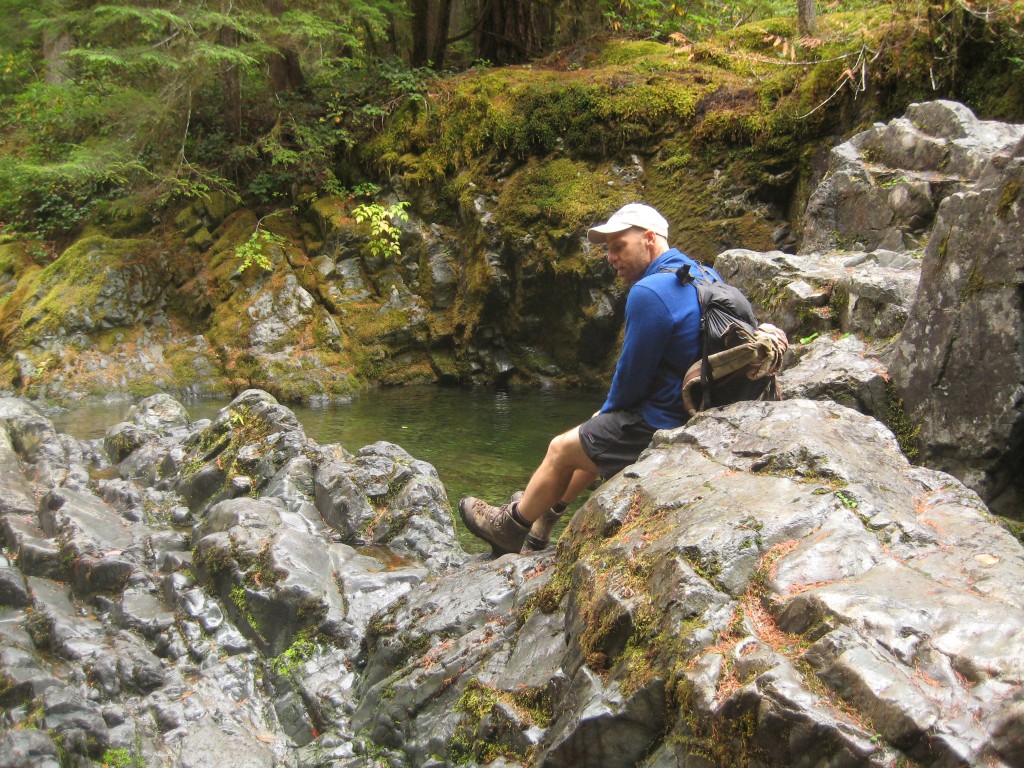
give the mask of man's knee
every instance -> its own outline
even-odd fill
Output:
[[[582,469],[588,471],[594,471],[594,466],[584,450],[581,441],[578,428],[574,428],[555,437],[549,443],[547,459],[562,468],[571,469]]]
[[[549,455],[560,457],[566,457],[573,454],[579,445],[579,437],[577,429],[575,428],[564,433],[557,435],[550,441],[548,449]]]

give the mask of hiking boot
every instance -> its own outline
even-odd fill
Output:
[[[525,539],[525,547],[532,551],[540,551],[545,549],[549,544],[551,533],[562,513],[550,509],[533,523],[531,528]]]
[[[496,507],[473,497],[464,497],[459,504],[460,515],[469,531],[492,545],[493,555],[498,556],[508,553],[517,553],[521,550],[529,528],[516,522],[511,515],[511,503]]]

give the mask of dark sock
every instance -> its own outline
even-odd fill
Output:
[[[551,507],[551,511],[556,515],[560,515],[566,510],[567,506],[566,502],[559,501]]]
[[[524,519],[519,512],[519,503],[515,502],[510,507],[510,513],[513,520],[522,527],[530,528],[532,524]]]

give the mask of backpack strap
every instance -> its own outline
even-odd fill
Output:
[[[700,263],[696,264],[699,275],[692,275],[690,264],[685,264],[675,271],[677,279],[682,285],[693,284],[697,292],[700,315],[700,337],[702,341],[702,352],[700,372],[700,377],[702,389],[702,399],[701,410],[709,408],[711,404],[711,391],[713,383],[713,375],[709,357],[709,350],[706,315],[704,310],[705,302],[700,290],[699,285],[713,281]]]
[[[690,273],[691,264],[684,264],[677,268],[662,267],[658,273],[670,273],[675,275],[679,283],[684,286],[695,282],[695,277]],[[671,372],[683,380],[689,372],[682,369],[664,357],[660,363]],[[703,307],[699,289],[694,285],[697,295],[699,311],[700,335],[701,340],[707,339],[703,329],[705,324]],[[706,341],[703,346],[703,358],[707,359],[707,346]]]

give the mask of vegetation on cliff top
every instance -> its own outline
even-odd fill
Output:
[[[9,233],[59,236],[96,217],[144,223],[165,204],[221,191],[250,205],[291,205],[307,195],[348,193],[397,170],[413,184],[443,179],[489,154],[519,161],[560,151],[574,158],[615,157],[685,127],[702,146],[765,141],[799,119],[798,133],[813,134],[841,119],[857,93],[879,114],[921,98],[948,97],[965,101],[984,117],[1019,118],[1022,45],[1019,1],[868,4],[848,0],[820,18],[815,38],[800,35],[792,5],[756,0],[729,4],[604,0],[586,14],[571,0],[551,4],[555,17],[523,20],[522,40],[540,40],[529,52],[509,53],[452,77],[421,66],[423,20],[398,0],[361,0],[343,3],[242,2],[225,11],[215,3],[193,0],[170,7],[140,2],[84,7],[62,0],[39,7],[23,0],[7,0],[6,29],[0,36],[0,99],[5,117],[0,127],[0,226]],[[453,42],[434,57],[463,66],[494,47],[482,38],[499,34],[484,23],[468,52]],[[473,2],[448,27],[477,21]],[[501,0],[509,18],[527,5],[519,0]],[[486,66],[528,60],[527,70]],[[607,32],[626,36],[605,46]]]
[[[960,98],[984,118],[1023,119],[1024,72],[1019,3],[842,3],[819,17],[814,37],[800,35],[792,8],[745,1],[726,9],[698,2],[679,15],[677,5],[636,0],[602,2],[575,27],[566,22],[578,4],[569,0],[552,5],[567,16],[540,36],[530,56],[503,52],[504,62],[474,60],[487,46],[483,41],[447,46],[444,58],[462,71],[438,72],[412,54],[415,23],[399,4],[375,0],[343,5],[243,3],[227,14],[200,0],[165,9],[143,2],[85,8],[59,0],[43,8],[10,0],[10,25],[1,33],[0,238],[9,242],[0,253],[0,342],[7,360],[0,377],[24,387],[12,354],[26,349],[40,377],[51,361],[44,341],[68,312],[43,298],[77,296],[87,306],[97,285],[66,264],[88,250],[77,246],[60,259],[70,290],[49,281],[61,252],[79,237],[104,235],[112,245],[103,267],[126,273],[120,238],[135,238],[147,254],[170,253],[168,322],[173,336],[203,335],[207,350],[167,348],[176,383],[202,353],[230,388],[258,384],[287,399],[342,395],[372,383],[465,378],[476,370],[461,351],[496,336],[517,339],[506,347],[524,377],[551,370],[590,381],[607,361],[616,328],[591,289],[603,283],[599,265],[579,246],[579,232],[622,203],[642,198],[665,212],[678,244],[704,261],[735,245],[764,250],[780,246],[779,222],[797,223],[821,150],[866,124],[898,114],[911,102],[940,97]],[[395,260],[396,220],[375,252],[365,212],[399,210],[410,199],[415,219],[457,231],[457,296],[423,316],[414,306],[388,303],[403,281],[431,291],[435,279],[419,224],[401,228],[409,254]],[[302,290],[318,303],[307,319],[258,354],[250,349],[259,293]],[[353,249],[380,272],[365,285],[326,285],[314,263],[326,239]],[[496,293],[496,265],[509,278],[503,294]],[[135,333],[121,328],[114,343],[131,345]],[[100,343],[79,350],[83,358],[105,347]]]

